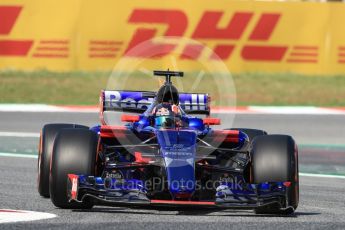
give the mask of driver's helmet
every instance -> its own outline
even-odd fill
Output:
[[[157,94],[157,103],[168,103],[178,105],[179,103],[179,97],[178,90],[170,83],[166,83],[168,84],[164,84],[159,90]]]
[[[174,109],[176,106],[177,105],[172,105],[168,103],[161,103],[156,106],[153,111],[155,126],[165,128],[174,128],[180,124],[181,120],[180,116],[174,111]]]

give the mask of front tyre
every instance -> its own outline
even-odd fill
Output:
[[[251,153],[251,164],[252,182],[256,184],[266,182],[291,182],[290,186],[287,189],[287,197],[285,207],[291,207],[295,210],[298,206],[299,198],[298,154],[297,145],[291,136],[283,135],[267,135],[256,137],[253,141]],[[280,213],[280,207],[276,206],[265,206],[256,209],[255,213]]]
[[[95,167],[98,137],[96,133],[92,131],[83,129],[62,129],[56,137],[52,155],[50,178],[49,184],[50,192],[50,197],[53,203],[56,207],[68,209],[83,208],[92,208],[93,204],[91,201],[86,201],[82,203],[72,202],[68,202],[67,189],[67,174],[74,174],[95,175]]]
[[[47,124],[42,128],[40,138],[39,145],[38,168],[38,172],[37,185],[39,194],[44,197],[49,198],[50,194],[49,193],[49,183],[50,165],[51,155],[53,148],[55,138],[59,131],[63,129],[70,128],[76,128],[89,129],[85,126],[72,124],[57,123],[55,124]]]

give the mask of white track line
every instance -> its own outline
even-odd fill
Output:
[[[0,152],[0,156],[7,157],[15,157],[26,158],[30,158],[37,159],[38,157],[38,155],[29,154],[17,153],[12,153]]]
[[[55,214],[40,212],[29,211],[21,210],[4,209],[0,209],[0,224],[3,223],[9,223],[25,221],[33,221],[37,220],[48,219],[57,217]]]
[[[297,114],[302,115],[310,114],[315,115],[343,115],[345,114],[345,110],[340,110],[330,108],[326,108],[310,106],[248,106],[248,111],[255,112],[253,113],[274,114],[289,114],[293,115]]]
[[[0,111],[3,112],[63,112],[66,110],[63,108],[61,108],[57,106],[41,104],[0,104]]]
[[[4,137],[39,137],[40,135],[39,133],[23,132],[1,132],[0,130],[0,138],[1,136]]]
[[[328,178],[332,178],[345,179],[345,176],[339,175],[324,174],[320,174],[306,173],[299,173],[300,176],[313,177]]]

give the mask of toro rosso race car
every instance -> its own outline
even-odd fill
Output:
[[[55,206],[68,209],[91,208],[95,205],[131,206],[147,206],[200,207],[254,209],[256,213],[291,214],[297,208],[299,200],[298,154],[296,143],[290,135],[268,135],[265,131],[245,128],[213,129],[221,123],[220,119],[210,117],[210,98],[208,94],[199,94],[179,93],[171,81],[171,77],[182,77],[184,72],[162,71],[154,71],[154,75],[165,76],[166,81],[157,92],[139,91],[102,91],[100,97],[100,116],[101,124],[90,128],[82,125],[70,124],[46,124],[41,131],[38,164],[38,191],[41,196],[50,198]],[[121,116],[122,126],[108,125],[109,113],[114,115],[114,111],[132,112]]]

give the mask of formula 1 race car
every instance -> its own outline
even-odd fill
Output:
[[[299,200],[298,154],[297,145],[290,135],[268,135],[265,131],[245,128],[233,128],[218,130],[210,127],[220,124],[220,119],[210,117],[210,98],[208,94],[180,93],[172,84],[171,77],[183,77],[183,72],[163,71],[154,71],[154,75],[166,77],[165,82],[157,92],[102,90],[100,97],[100,116],[101,124],[90,128],[82,125],[70,124],[46,124],[41,131],[38,164],[38,191],[41,196],[50,198],[55,206],[68,209],[89,209],[94,205],[133,206],[144,206],[201,207],[254,209],[256,213],[291,214],[297,208]],[[129,114],[122,114],[121,119],[125,124],[121,126],[110,125],[108,120],[123,110]]]

